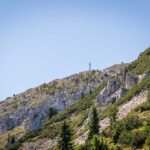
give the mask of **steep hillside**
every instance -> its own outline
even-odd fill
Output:
[[[65,120],[70,127],[72,132],[72,142],[75,148],[80,150],[89,149],[93,144],[93,140],[86,142],[88,140],[89,126],[92,116],[92,109],[95,105],[98,113],[100,132],[97,136],[100,140],[102,137],[110,149],[120,150],[121,149],[149,149],[150,143],[150,97],[150,48],[144,51],[138,58],[130,64],[125,64],[115,65],[102,71],[92,71],[76,74],[61,80],[56,80],[47,84],[44,84],[36,88],[31,89],[23,93],[7,99],[0,104],[0,139],[1,145],[6,146],[7,149],[38,150],[58,149],[58,142],[60,138],[61,127]],[[16,140],[13,144],[6,140],[14,138]],[[49,111],[52,110],[56,110],[56,113]]]
[[[107,77],[105,77],[105,74],[100,72],[101,71],[95,71],[91,72],[85,72],[70,76],[70,77],[60,80],[56,80],[51,82],[47,84],[46,83],[36,88],[34,88],[30,89],[23,93],[8,98],[0,104],[0,133],[4,133],[4,132],[12,129],[15,127],[24,123],[25,127],[31,130],[41,127],[50,107],[55,107],[58,111],[62,111],[63,110],[69,106],[75,103],[82,97],[85,96],[96,89],[101,83],[102,82],[107,80]]]
[[[62,111],[71,105],[75,104],[77,102],[84,97],[85,97],[96,90],[100,85],[102,85],[108,81],[112,76],[107,74],[107,73],[99,71],[93,71],[95,70],[91,71],[83,72],[68,77],[60,80],[56,80],[49,83],[45,83],[42,85],[38,87],[30,89],[20,94],[9,97],[4,101],[3,100],[0,104],[0,132],[1,136],[0,140],[4,145],[4,141],[8,138],[8,133],[12,135],[13,134],[14,136],[14,134],[19,138],[29,130],[30,131],[37,129],[43,126],[44,121],[48,114],[51,107],[56,108],[57,111]],[[118,65],[112,67],[115,69],[112,69],[114,73],[114,75],[120,73],[126,65],[126,64],[122,65]],[[119,66],[120,66],[120,70],[115,68],[119,68]]]

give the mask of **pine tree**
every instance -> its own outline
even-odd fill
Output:
[[[62,124],[60,139],[59,146],[60,150],[73,150],[73,146],[71,142],[71,135],[72,135],[70,130],[69,125],[68,126],[65,120],[63,124],[63,126]]]
[[[92,112],[92,116],[90,124],[90,129],[88,137],[88,139],[90,139],[95,135],[99,134],[99,120],[97,111],[95,107],[94,107]]]
[[[15,143],[15,139],[14,134],[11,138],[10,142],[12,143],[10,144],[14,144]]]

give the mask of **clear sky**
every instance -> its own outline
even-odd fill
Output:
[[[34,87],[57,78],[61,78],[88,69],[88,63],[91,62],[93,69],[103,69],[111,65],[122,62],[130,62],[136,58],[138,54],[150,45],[150,13],[149,8],[150,4],[150,0],[1,0],[0,3],[0,78],[0,99],[2,100],[9,96],[23,91],[29,88]]]

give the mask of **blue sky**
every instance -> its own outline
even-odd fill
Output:
[[[34,87],[57,78],[61,78],[88,69],[88,63],[91,62],[93,69],[101,69],[123,61],[126,62],[130,62],[136,58],[138,54],[150,45],[150,13],[149,8],[150,4],[150,0],[79,0],[4,0],[0,0],[0,67],[1,71],[0,82],[0,99],[2,100],[9,96],[23,91],[29,88]]]

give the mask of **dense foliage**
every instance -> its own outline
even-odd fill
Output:
[[[55,115],[58,113],[56,109],[57,108],[50,107],[49,109],[48,116],[49,120],[50,119]]]
[[[135,73],[136,74],[150,73],[150,66],[149,68],[150,64],[150,48],[146,49],[143,53],[140,54],[139,58],[130,64],[126,69],[128,72],[129,70]]]
[[[77,150],[109,150],[108,145],[104,139],[98,136],[93,136],[93,138],[92,139],[87,141],[85,144],[78,147]]]
[[[60,136],[59,147],[60,150],[73,150],[73,146],[71,142],[71,132],[69,126],[66,122],[65,120],[61,128],[61,132]]]
[[[90,127],[89,132],[88,139],[90,139],[95,135],[99,134],[99,120],[96,108],[94,107],[92,111],[92,117],[90,123]]]

